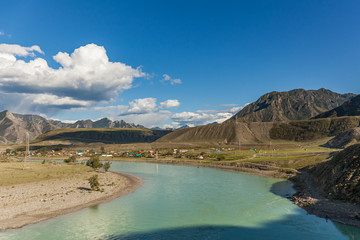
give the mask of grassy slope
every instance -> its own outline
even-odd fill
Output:
[[[41,162],[0,162],[0,186],[7,186],[11,185],[31,182],[35,182],[43,180],[58,178],[65,178],[68,176],[72,176],[75,174],[86,172],[93,171],[91,168],[83,165],[70,165],[62,163],[50,164],[41,164]]]

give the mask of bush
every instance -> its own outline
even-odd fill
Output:
[[[104,163],[102,167],[105,171],[106,172],[110,169],[111,165],[111,162],[108,162],[108,161]]]
[[[91,189],[91,190],[98,191],[100,190],[100,185],[98,181],[98,175],[94,175],[88,179]]]
[[[76,162],[76,156],[70,156],[69,158],[64,160],[65,163]]]
[[[91,157],[86,163],[86,165],[91,167],[95,169],[101,168],[103,165],[100,161],[99,157],[93,156],[95,157]]]

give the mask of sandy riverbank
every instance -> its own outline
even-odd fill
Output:
[[[10,186],[0,187],[0,207],[1,211],[0,218],[0,230],[12,228],[18,228],[28,224],[39,222],[56,216],[72,212],[108,201],[135,191],[142,183],[141,179],[132,175],[112,172],[102,173],[87,172],[75,175],[69,178],[54,179],[31,183],[21,184]],[[98,175],[102,191],[91,191],[89,188],[88,178],[95,174]]]

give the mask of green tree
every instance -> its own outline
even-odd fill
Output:
[[[101,168],[103,165],[100,161],[99,157],[95,156],[91,157],[86,163],[86,165],[91,167],[95,169]]]
[[[64,160],[65,163],[76,162],[76,156],[70,156],[69,158]]]
[[[106,173],[110,168],[111,166],[111,162],[108,161],[104,163],[102,168],[105,170]]]
[[[105,149],[104,146],[101,146],[100,151],[101,149],[101,153],[105,153]]]
[[[88,179],[91,189],[91,190],[98,191],[100,190],[100,185],[98,181],[98,175],[94,175]]]

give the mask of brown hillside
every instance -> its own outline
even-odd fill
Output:
[[[180,129],[166,135],[158,140],[156,142],[163,142],[182,143],[186,142],[191,143],[231,143],[238,144],[240,140],[240,144],[269,143],[270,139],[279,140],[302,141],[309,141],[337,135],[338,134],[358,126],[360,121],[360,117],[343,117],[341,118],[308,120],[299,121],[280,122],[252,122],[248,123],[242,122],[226,122],[221,124],[217,124]]]
[[[315,180],[323,189],[323,190],[328,197],[331,198],[349,201],[356,203],[360,203],[360,144],[356,144],[349,147],[335,155],[332,159],[326,162],[317,165],[312,169],[310,171],[313,176]]]
[[[239,123],[231,123],[215,124],[182,129],[177,130],[157,140],[157,142],[196,142],[227,143],[240,143],[244,144],[253,143],[259,143],[264,142],[269,140],[269,131],[272,127],[273,123]]]

